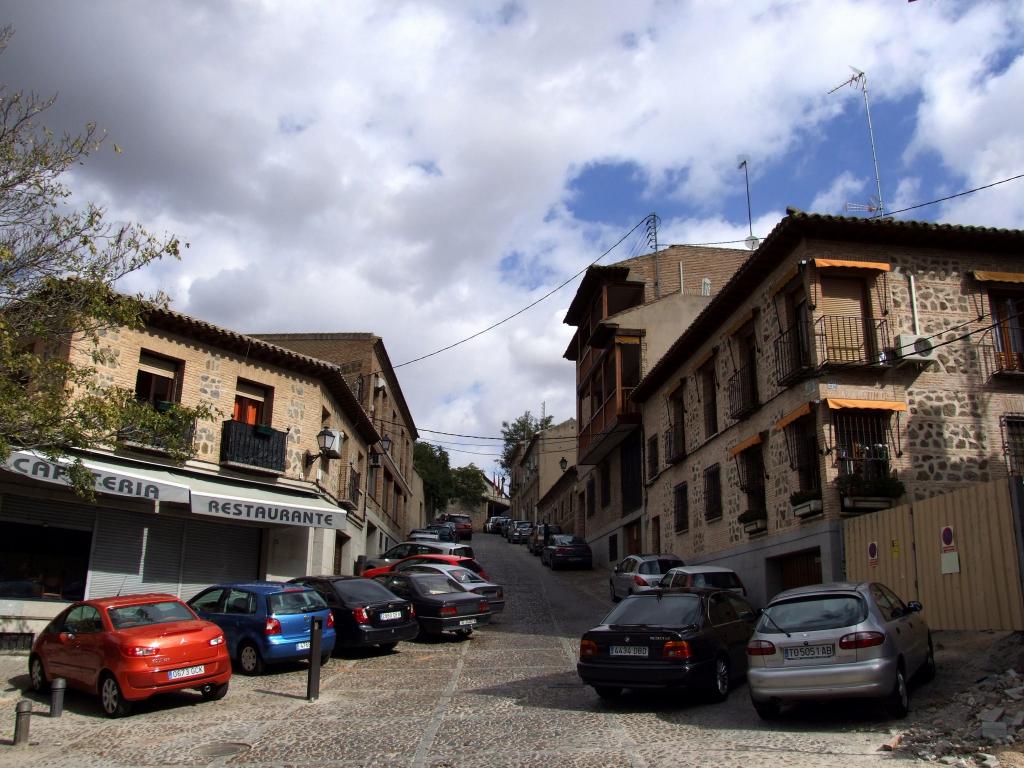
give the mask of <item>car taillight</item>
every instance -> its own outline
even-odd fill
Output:
[[[353,610],[353,614],[355,621],[359,624],[364,624],[369,623],[370,619],[368,614],[364,607],[357,607]]]
[[[749,656],[766,656],[776,653],[776,648],[772,642],[764,640],[752,640],[748,643],[746,651]]]
[[[266,621],[264,631],[265,635],[280,635],[282,630],[280,621],[273,617],[269,617]]]
[[[334,621],[333,612],[329,611],[327,614],[326,622],[325,626],[328,628],[333,628],[335,623]]]
[[[453,616],[457,615],[457,608],[452,606],[443,606],[440,610],[440,614],[442,617]]]
[[[479,610],[482,612],[486,612],[490,610],[489,602],[483,600],[479,605]]]
[[[219,635],[212,638],[207,642],[211,646],[216,646],[220,645],[224,643],[224,635]]]
[[[580,642],[580,658],[595,656],[598,655],[598,646],[593,640],[582,639]]]
[[[416,616],[414,605],[410,603],[408,606],[408,614],[410,618],[412,618]]]
[[[692,650],[690,644],[685,641],[667,641],[662,648],[662,654],[663,658],[686,660],[692,658]]]
[[[133,657],[146,657],[155,655],[158,651],[158,649],[154,647],[134,646],[128,646],[123,648],[123,653],[128,656]]]
[[[555,550],[555,554],[560,555],[568,555],[571,550],[567,548],[563,547],[557,547]]]
[[[852,633],[844,636],[840,639],[839,644],[840,648],[848,650],[878,646],[883,644],[885,640],[885,636],[883,633],[871,631]]]
[[[638,586],[649,586],[649,583],[645,579],[638,575],[634,575],[633,580],[634,584]]]

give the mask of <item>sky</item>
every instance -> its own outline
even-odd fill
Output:
[[[710,0],[408,1],[292,0],[277,2],[0,0],[0,21],[16,30],[0,61],[0,81],[10,89],[59,96],[44,122],[55,131],[78,131],[90,120],[106,131],[105,145],[67,179],[76,201],[102,204],[111,221],[131,221],[189,243],[180,260],[151,264],[123,281],[125,291],[166,291],[175,310],[245,333],[371,331],[382,337],[422,438],[444,443],[455,465],[472,462],[492,473],[500,442],[442,435],[500,436],[501,423],[528,411],[562,420],[575,416],[574,367],[561,357],[574,331],[562,322],[578,279],[500,327],[435,356],[401,365],[459,341],[519,311],[588,266],[649,213],[657,213],[659,244],[720,242],[767,235],[790,207],[844,215],[846,203],[869,204],[877,195],[862,90],[852,85],[827,94],[859,70],[866,74],[885,209],[890,212],[1024,173],[1024,2],[933,0]],[[1024,227],[1023,178],[895,217],[1012,228]],[[628,238],[599,263],[609,264],[645,249],[646,229]],[[752,217],[749,225],[741,157],[748,160]]]

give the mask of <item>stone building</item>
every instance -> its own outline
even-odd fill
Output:
[[[577,479],[577,467],[567,465],[566,469],[538,502],[538,520],[560,526],[563,532],[580,535],[583,528],[583,521],[578,512],[576,489]]]
[[[785,588],[843,578],[842,518],[1005,476],[1024,455],[1024,277],[1024,231],[812,215],[792,210],[634,389],[631,397],[643,412],[648,546],[672,550],[690,563],[713,563],[737,569],[758,602]]]
[[[614,563],[625,555],[642,551],[644,538],[641,412],[629,396],[642,377],[748,257],[748,251],[688,246],[675,246],[607,266],[589,267],[563,321],[577,329],[563,357],[576,363],[577,419],[579,430],[577,454],[577,508],[583,512],[579,533],[591,544],[596,565]],[[659,549],[657,539],[650,546]]]
[[[0,471],[0,632],[29,637],[73,599],[146,591],[168,592],[187,599],[212,583],[260,578],[281,579],[313,573],[352,573],[354,561],[363,551],[364,503],[362,491],[368,457],[381,438],[337,366],[168,310],[153,310],[141,329],[117,328],[102,334],[101,346],[115,353],[98,367],[99,383],[134,390],[138,399],[160,409],[209,403],[217,415],[194,424],[195,457],[181,464],[173,462],[158,442],[137,434],[126,435],[103,450],[71,451],[96,476],[96,503],[87,503],[70,491],[61,464],[30,450],[14,450]],[[91,346],[75,342],[65,352],[73,362],[90,365]]]

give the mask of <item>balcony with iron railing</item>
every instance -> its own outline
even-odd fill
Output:
[[[740,419],[749,414],[757,408],[759,404],[757,381],[757,366],[751,363],[737,369],[728,381],[729,415],[731,419]]]
[[[983,370],[986,378],[994,376],[1024,376],[1024,351],[1006,351],[1006,344],[993,344],[990,340],[976,345]]]
[[[172,444],[178,449],[189,450],[194,444],[196,428],[196,419],[189,419],[169,428],[175,433],[169,434],[155,429],[135,426],[122,428],[118,431],[117,438],[120,445],[137,451],[144,452],[167,454],[172,452]]]
[[[904,484],[896,477],[891,465],[889,445],[881,443],[841,445],[835,448],[836,463],[839,473],[836,483],[844,513],[855,513],[890,508],[905,491]]]
[[[873,367],[887,364],[892,343],[887,319],[864,316],[821,315],[811,321],[797,322],[779,336],[775,342],[776,381],[782,386],[827,369],[859,367]]]
[[[264,473],[283,474],[286,464],[286,433],[265,425],[252,425],[238,421],[230,420],[223,423],[221,439],[221,464],[233,468]]]

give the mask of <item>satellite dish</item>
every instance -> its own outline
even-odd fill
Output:
[[[760,241],[756,236],[750,235],[744,241],[747,248],[752,251],[756,249],[759,245]]]

